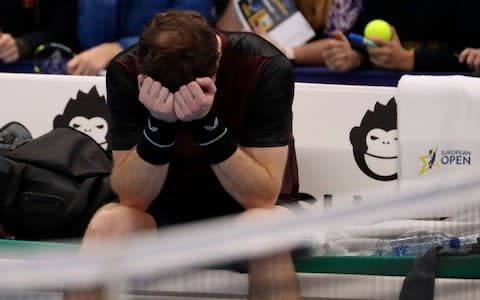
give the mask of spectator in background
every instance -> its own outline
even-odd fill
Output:
[[[323,65],[325,62],[322,53],[324,52],[328,37],[336,30],[343,31],[348,31],[354,24],[360,12],[362,5],[362,0],[295,0],[295,5],[316,32],[316,36],[308,42],[300,46],[292,48],[281,45],[276,42],[266,33],[259,30],[254,30],[260,35],[274,44],[278,48],[295,64],[314,65]],[[236,15],[232,0],[230,0],[223,15],[219,19],[217,23],[217,28],[221,30],[232,31],[248,30],[243,27]]]
[[[24,58],[31,58],[36,48],[40,45],[49,42],[55,42],[64,44],[72,48],[76,48],[76,16],[77,0],[2,0],[0,3],[0,61],[7,63],[12,63]]]
[[[143,30],[144,25],[158,12],[165,11],[170,9],[185,10],[193,10],[198,12],[204,16],[207,20],[212,21],[212,14],[214,6],[213,0],[175,0],[177,1],[165,0],[150,1],[142,0],[118,0],[114,1],[96,0],[79,0],[78,31],[78,37],[81,47],[84,51],[75,56],[68,64],[68,70],[70,74],[79,75],[97,75],[105,68],[110,60],[117,54],[137,42],[139,33]]]
[[[460,53],[459,58],[459,62],[462,63],[466,64],[469,68],[473,70],[476,75],[480,75],[480,48],[466,48]]]
[[[347,71],[361,67],[376,67],[385,69],[405,71],[438,71],[465,72],[469,70],[469,64],[465,62],[465,58],[458,55],[467,47],[480,48],[480,26],[478,26],[478,12],[480,8],[480,1],[463,0],[440,2],[432,0],[406,0],[400,1],[364,0],[362,11],[352,31],[359,34],[363,34],[364,26],[373,19],[383,19],[392,25],[393,37],[390,41],[371,39],[379,46],[375,48],[362,49],[350,44],[343,32],[336,32],[333,39],[329,42],[324,57],[329,68],[338,71]]]

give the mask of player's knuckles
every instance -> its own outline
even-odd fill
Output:
[[[148,105],[153,105],[155,102],[153,97],[149,94],[143,94],[145,95],[140,94],[139,97],[140,102],[141,102]]]
[[[189,82],[185,87],[184,85],[185,89],[189,89],[192,92],[196,90],[196,89],[200,87],[199,86],[197,82],[193,81]]]
[[[186,94],[188,90],[188,89],[187,85],[182,85],[181,87],[180,85],[179,91],[182,95]]]
[[[177,91],[176,93],[175,91],[174,97],[174,101],[178,101],[185,102],[183,97],[181,93]]]
[[[150,89],[151,86],[153,82],[153,79],[150,77],[146,77],[143,81],[142,87],[146,89]]]
[[[152,82],[150,90],[153,90],[158,92],[158,90],[159,92],[161,88],[161,84],[157,81],[153,81],[153,84]]]
[[[162,83],[159,83],[161,87],[160,92],[162,95],[166,95],[166,97],[170,96],[170,94],[171,94],[169,89],[161,84]]]

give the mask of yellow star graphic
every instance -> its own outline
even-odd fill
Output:
[[[428,171],[428,170],[433,168],[434,167],[439,167],[439,165],[436,161],[435,163],[435,158],[438,147],[434,149],[430,149],[428,154],[421,156],[420,159],[421,160],[423,164],[420,170],[419,175],[422,175]]]

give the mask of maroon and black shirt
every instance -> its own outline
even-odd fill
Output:
[[[264,147],[289,146],[289,155],[283,184],[281,197],[294,199],[298,192],[298,174],[292,132],[292,106],[294,91],[294,81],[291,63],[278,49],[253,33],[231,33],[221,32],[223,50],[216,81],[217,90],[213,106],[238,144],[247,147]],[[216,216],[239,212],[243,209],[224,189],[216,177],[210,166],[200,155],[199,149],[190,133],[188,123],[180,123],[168,176],[162,191],[152,206],[159,206],[166,219],[175,214],[184,216],[183,221]],[[135,146],[142,135],[142,131],[146,124],[148,112],[138,99],[137,74],[135,52],[135,45],[120,54],[112,60],[107,71],[107,101],[111,110],[112,122],[112,150],[128,150]]]

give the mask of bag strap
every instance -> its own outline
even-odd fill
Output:
[[[30,141],[32,138],[32,136],[28,129],[22,124],[18,122],[14,121],[6,124],[0,128],[0,153],[1,153],[13,150],[24,143]]]
[[[416,258],[412,268],[408,273],[403,283],[400,295],[399,300],[433,300],[434,296],[434,291],[435,279],[440,256],[465,256],[473,254],[480,254],[480,245],[477,239],[477,243],[464,246],[458,249],[436,245],[431,247],[425,254]]]

